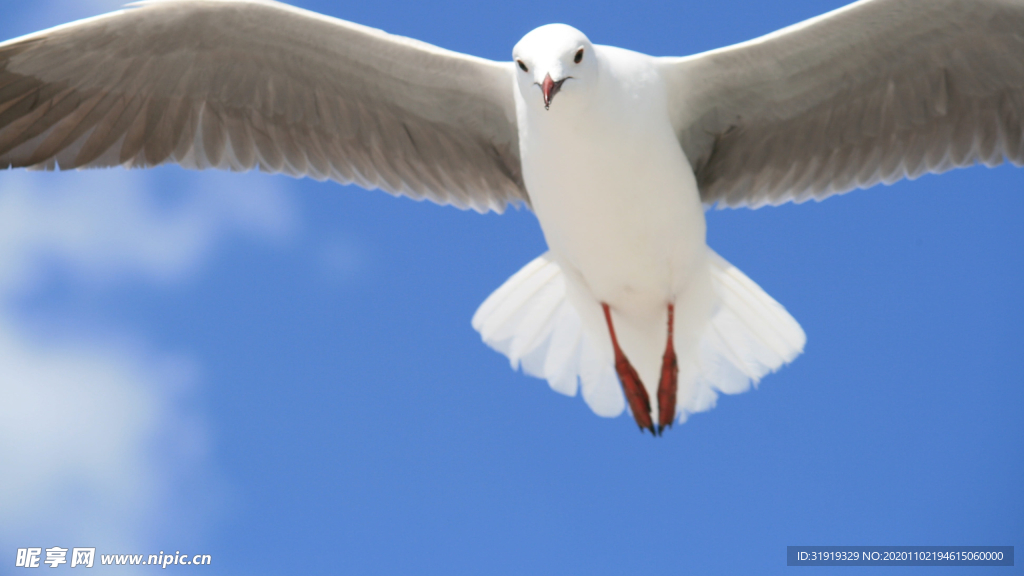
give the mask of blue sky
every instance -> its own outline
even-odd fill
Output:
[[[803,205],[709,212],[709,244],[789,309],[809,335],[805,354],[748,394],[727,397],[658,440],[638,434],[631,418],[599,419],[581,401],[552,393],[544,382],[511,371],[505,358],[484,346],[468,323],[477,306],[510,275],[546,248],[535,218],[525,210],[483,216],[340,185],[256,174],[198,173],[167,167],[144,172],[0,173],[0,470],[0,574],[17,573],[11,560],[18,546],[97,546],[100,552],[143,553],[178,550],[212,555],[216,574],[342,573],[347,574],[775,574],[785,572],[786,545],[1021,545],[1024,532],[1024,301],[1020,296],[1024,258],[1024,171],[1010,168],[962,170]],[[506,60],[517,39],[537,25],[565,21],[595,41],[658,55],[681,55],[742,41],[840,6],[840,2],[429,2],[300,2],[304,7],[479,56]],[[3,0],[0,37],[7,38],[115,8],[118,2],[54,0],[27,3]],[[904,568],[899,573],[968,573],[971,569]]]

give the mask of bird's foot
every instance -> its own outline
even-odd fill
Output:
[[[652,420],[650,400],[638,374],[624,354],[619,346],[612,322],[609,305],[602,303],[604,313],[613,345],[615,356],[615,368],[620,380],[625,396],[636,421],[642,432],[645,428],[650,431],[653,436],[658,436]]]
[[[653,424],[649,397],[637,373],[628,360],[621,352],[617,352],[615,366],[621,382],[627,400],[636,422],[642,431],[646,428],[653,435],[657,436],[656,430]]]
[[[678,381],[678,365],[673,342],[674,305],[668,304],[668,334],[666,348],[664,354],[660,380],[657,394],[659,409],[658,436],[662,433],[665,428],[670,428],[674,422],[676,411],[676,401]]]

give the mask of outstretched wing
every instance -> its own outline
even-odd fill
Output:
[[[1024,163],[1024,0],[864,0],[752,41],[690,57],[658,59],[669,90],[670,111],[679,140],[694,169],[704,203],[751,207],[817,198],[972,164]]]
[[[502,211],[508,203],[529,203],[521,177],[511,64],[484,60],[274,2],[235,0],[177,0],[141,3],[121,11],[68,24],[0,44],[0,167],[73,168],[122,165],[136,167],[175,162],[190,168],[253,169],[333,180],[482,211]]]

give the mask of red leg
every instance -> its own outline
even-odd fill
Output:
[[[663,362],[657,396],[659,407],[659,413],[658,434],[660,435],[665,428],[670,428],[674,422],[676,410],[676,402],[678,379],[678,365],[673,343],[674,305],[668,304],[668,334],[666,347],[663,357]]]
[[[615,367],[621,382],[625,395],[635,419],[641,430],[648,429],[652,434],[656,435],[651,416],[651,409],[649,397],[637,373],[624,354],[618,344],[610,313],[608,304],[602,303],[604,313],[614,348],[615,358]]]

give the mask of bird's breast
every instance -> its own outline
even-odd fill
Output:
[[[705,250],[705,222],[694,176],[668,121],[626,113],[565,121],[538,115],[525,129],[521,144],[524,179],[534,208],[552,253],[564,264],[579,272],[596,298],[611,303],[643,297],[662,299],[670,296]]]

